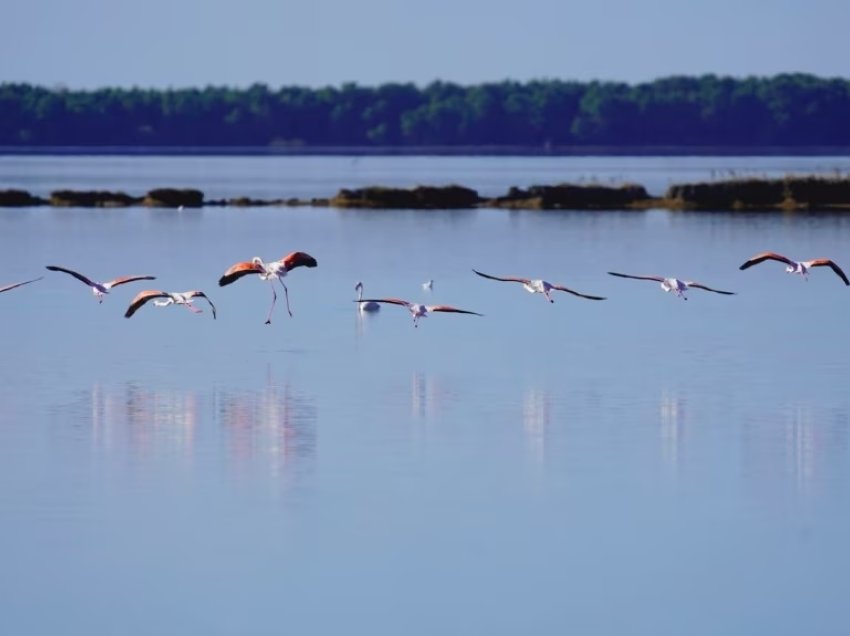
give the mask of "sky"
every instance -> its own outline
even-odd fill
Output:
[[[850,0],[347,0],[0,0],[0,20],[5,26],[0,43],[0,82],[20,82],[75,89],[136,86],[156,88],[216,85],[243,87],[259,82],[274,88],[295,85],[317,87],[351,82],[371,86],[393,81],[424,85],[435,80],[472,84],[510,79],[614,80],[635,83],[673,75],[772,75],[785,72],[804,72],[826,77],[850,77]]]

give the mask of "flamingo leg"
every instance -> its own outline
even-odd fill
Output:
[[[274,307],[276,302],[277,296],[276,292],[274,288],[273,282],[271,282],[271,287],[273,294],[273,301],[268,314],[265,324],[271,324],[271,318]]]
[[[291,318],[293,315],[290,308],[288,296],[288,290],[285,284],[281,281],[281,283],[285,292],[285,298],[286,302],[287,310]]]
[[[204,311],[196,307],[189,303],[183,303],[183,306],[194,313],[198,314],[203,312]]]

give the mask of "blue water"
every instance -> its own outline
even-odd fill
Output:
[[[0,187],[22,188],[42,197],[57,189],[94,189],[121,190],[137,197],[156,187],[200,188],[209,200],[245,196],[264,199],[330,197],[340,189],[376,185],[407,187],[456,183],[476,189],[481,196],[503,196],[511,186],[547,185],[565,182],[616,185],[628,182],[643,184],[652,195],[660,197],[671,184],[745,177],[782,177],[787,175],[816,174],[833,176],[850,174],[850,156],[698,157],[549,157],[337,156],[258,156],[250,157],[204,156],[0,156]]]
[[[850,216],[647,212],[363,211],[320,209],[87,210],[35,208],[0,212],[1,285],[42,275],[44,280],[0,295],[4,363],[0,368],[0,618],[4,633],[405,634],[845,634],[849,619],[845,591],[850,530],[850,351],[846,323],[850,289],[824,267],[804,281],[772,262],[739,272],[740,262],[768,248],[802,259],[828,255],[850,271]],[[257,255],[273,260],[292,250],[305,250],[319,261],[317,269],[296,269],[287,277],[293,318],[279,299],[271,326],[262,324],[272,298],[267,283],[248,279],[220,289],[215,281],[231,263]],[[360,316],[352,300],[358,279],[369,296],[393,296],[479,311],[484,317],[436,313],[414,328],[404,308],[385,305],[376,316]],[[144,288],[207,291],[219,315],[146,305],[130,320],[121,317],[133,295]],[[553,305],[513,284],[478,279],[471,268],[494,274],[540,277],[609,299],[595,303],[558,292]],[[609,277],[608,271],[677,276],[739,293],[728,297],[692,289],[685,303],[650,283]],[[66,265],[99,279],[149,272],[159,278],[115,288],[100,305],[80,282],[43,266]],[[53,187],[55,176],[48,161],[30,176],[33,189]],[[244,174],[255,159],[232,159]],[[194,186],[191,173],[173,176]]]

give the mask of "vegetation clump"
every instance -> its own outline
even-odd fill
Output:
[[[50,205],[57,207],[124,207],[138,204],[140,199],[133,197],[122,192],[101,191],[71,190],[65,189],[51,192],[49,200]]]
[[[32,195],[27,191],[15,189],[0,190],[0,207],[30,207],[44,204],[45,200]]]
[[[357,189],[342,189],[330,201],[330,206],[339,207],[402,209],[454,209],[475,207],[481,200],[477,192],[472,189],[457,185],[439,186],[418,186],[411,189],[373,186]]]
[[[160,188],[149,191],[142,202],[145,206],[152,207],[182,207],[200,208],[204,203],[204,196],[202,191],[195,189],[186,189]]]
[[[592,184],[588,185],[564,184],[554,185],[536,185],[526,189],[511,187],[506,196],[497,198],[487,203],[496,207],[542,209],[620,209],[644,206],[652,199],[643,186],[634,184],[625,184],[617,187]]]

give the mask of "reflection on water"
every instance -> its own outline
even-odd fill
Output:
[[[281,385],[269,378],[261,390],[215,389],[210,397],[196,390],[148,389],[132,383],[114,388],[95,383],[87,397],[87,403],[77,417],[83,421],[90,416],[92,450],[109,456],[125,453],[139,459],[177,458],[181,465],[190,467],[197,455],[220,443],[230,465],[277,478],[309,466],[316,453],[316,408],[312,400],[298,393],[286,381]],[[225,434],[222,443],[218,432]]]
[[[119,389],[111,390],[96,382],[91,390],[90,404],[92,449],[108,453],[127,448],[134,456],[143,457],[176,453],[191,461],[193,455],[201,408],[201,399],[197,392],[168,390],[152,391],[130,383]]]
[[[411,412],[413,416],[425,419],[429,419],[438,416],[447,396],[447,392],[440,380],[420,372],[414,372],[412,377],[411,390]]]
[[[218,390],[215,397],[217,419],[226,432],[228,455],[235,466],[255,469],[259,466],[273,477],[278,477],[307,468],[316,454],[316,408],[313,401],[295,392],[287,381],[281,386],[269,379],[263,389],[258,391],[242,391]]]
[[[534,463],[540,465],[544,464],[547,431],[550,425],[552,409],[552,399],[549,391],[535,387],[527,387],[524,393],[522,407],[522,422],[524,435],[529,453]]]
[[[767,418],[750,421],[742,430],[742,456],[745,474],[749,477],[748,481],[766,494],[772,496],[781,496],[790,490],[805,498],[818,494],[832,484],[840,484],[847,459],[848,439],[848,414],[844,410],[821,413],[811,405],[793,405]]]
[[[684,441],[684,426],[686,418],[686,403],[684,397],[675,392],[665,389],[661,395],[659,407],[660,437],[662,457],[666,465],[675,474],[679,474],[681,457]]]

